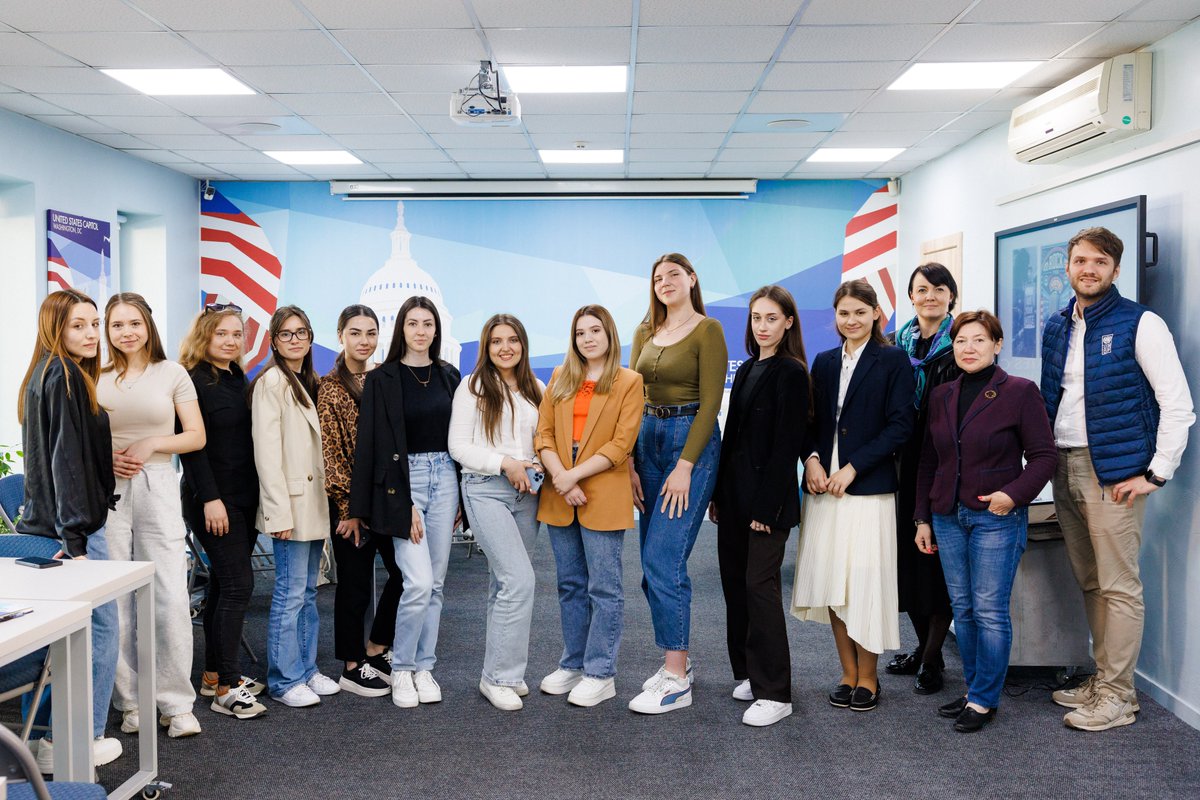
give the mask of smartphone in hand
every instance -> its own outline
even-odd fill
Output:
[[[531,493],[538,493],[544,481],[545,477],[545,473],[532,467],[528,467],[526,470],[530,483],[530,489]]]

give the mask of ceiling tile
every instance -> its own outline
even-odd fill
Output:
[[[900,161],[911,160],[927,161],[943,155],[953,149],[951,145],[942,145],[922,144],[920,146],[909,148],[902,153],[896,160]]]
[[[895,2],[891,0],[812,0],[801,21],[806,25],[889,24],[912,23],[949,23],[970,6],[973,0],[922,0],[918,2]]]
[[[840,180],[861,178],[865,171],[873,171],[874,165],[863,165],[856,170],[855,165],[803,162],[788,174],[788,178],[803,178],[825,180]]]
[[[406,113],[414,115],[448,115],[450,107],[450,93],[442,93],[395,93],[390,96]],[[393,109],[393,114],[398,109]]]
[[[774,162],[778,163],[787,162],[794,164],[811,154],[813,147],[797,147],[795,148],[725,148],[719,157],[718,163],[745,162]]]
[[[736,133],[732,134],[727,144],[727,149],[741,149],[764,148],[770,149],[787,148],[802,148],[815,146],[823,140],[828,134],[824,132],[811,132],[798,131],[794,132],[764,133]]]
[[[140,149],[122,151],[139,158],[154,163],[170,165],[190,163],[194,163],[192,160],[173,152],[159,149],[150,150]]]
[[[82,67],[30,67],[0,66],[0,82],[26,92],[39,94],[62,93],[117,94],[136,94],[136,90],[93,69]]]
[[[858,113],[849,118],[841,127],[840,131],[933,131],[954,120],[959,114],[952,112],[912,112],[910,113]]]
[[[920,142],[922,147],[930,147],[945,146],[948,148],[956,147],[968,141],[978,135],[976,131],[940,131],[931,134]]]
[[[112,126],[84,116],[62,113],[55,115],[33,115],[34,119],[44,124],[77,134],[108,133],[115,133],[120,132]]]
[[[461,133],[437,133],[432,136],[438,144],[446,148],[485,148],[508,149],[527,149],[530,145],[525,136],[519,133],[500,133],[493,129],[480,130]]]
[[[467,163],[481,164],[490,160],[498,164],[510,164],[522,162],[538,162],[538,157],[532,149],[516,149],[494,150],[487,148],[448,148],[448,152],[451,158],[463,165]]]
[[[190,149],[201,150],[247,150],[247,146],[229,137],[214,133],[209,135],[169,134],[144,134],[140,138],[158,147],[178,151]],[[196,158],[190,154],[189,157]]]
[[[1043,89],[1016,88],[1002,89],[997,95],[979,106],[977,111],[990,111],[997,110],[1009,112],[1021,104],[1038,96],[1043,93]]]
[[[625,114],[627,105],[627,95],[623,93],[592,93],[588,94],[530,94],[519,96],[523,114],[544,115],[562,115],[566,114],[597,115]]]
[[[525,0],[517,4],[509,0],[471,0],[471,4],[483,26],[489,28],[587,27],[624,26],[628,38],[632,5],[629,0],[589,0],[585,3],[565,3],[558,0]],[[642,9],[642,24],[646,24],[644,3]]]
[[[696,92],[634,92],[633,114],[695,114],[736,113],[740,111],[748,96],[747,92]]]
[[[93,67],[134,68],[172,68],[213,66],[213,61],[168,32],[49,32],[35,34],[36,38],[59,51]]]
[[[231,173],[239,179],[248,180],[307,180],[308,176],[287,165],[280,164],[268,165],[210,162],[209,167]]]
[[[173,112],[160,101],[141,94],[133,95],[54,94],[44,96],[48,101],[68,110],[87,115],[137,115],[162,116]],[[24,113],[57,113],[53,111],[44,112],[21,112]]]
[[[340,149],[340,145],[333,139],[324,135],[295,135],[257,134],[255,135],[236,135],[232,137],[246,146],[260,150],[325,150]]]
[[[916,144],[926,136],[928,132],[918,131],[855,131],[851,132],[834,132],[822,143],[822,147],[877,148],[909,147]]]
[[[752,3],[717,2],[707,3],[698,3],[693,0],[641,0],[639,22],[641,26],[707,26],[711,25],[732,26],[741,25],[788,26],[802,3],[798,0],[756,0]]]
[[[471,178],[480,177],[490,179],[544,177],[546,173],[542,165],[538,162],[527,164],[498,164],[487,162],[460,162],[459,166],[466,170]]]
[[[1174,22],[1118,22],[1106,28],[1092,38],[1065,53],[1069,58],[1109,58],[1113,56],[1134,51],[1144,46],[1157,41],[1178,29],[1179,25]]]
[[[367,92],[378,91],[377,87],[361,69],[351,65],[326,65],[322,66],[243,66],[234,70],[236,76],[260,92],[270,94],[320,92]]]
[[[261,164],[278,164],[280,163],[256,150],[236,150],[197,148],[193,149],[181,147],[173,150],[180,155],[202,163],[214,163],[218,162],[230,164],[240,163]]]
[[[936,25],[894,24],[889,25],[839,26],[803,26],[796,29],[780,56],[780,61],[842,61],[848,53],[869,53],[871,58],[878,61],[910,60],[942,31],[944,27]]]
[[[212,130],[194,119],[183,115],[165,116],[120,116],[96,115],[95,121],[124,132],[136,135],[143,134],[211,134]]]
[[[1063,53],[1077,42],[1099,30],[1102,26],[1095,22],[997,25],[987,24],[957,24],[943,37],[922,54],[922,60],[932,62],[943,61],[1032,60],[1048,59]],[[1089,54],[1071,53],[1071,57],[1085,57]]]
[[[687,148],[719,147],[725,138],[723,133],[632,133],[630,139],[630,146],[638,148],[672,148],[676,147]]]
[[[546,165],[546,171],[551,179],[562,179],[619,178],[624,176],[624,164],[614,164],[612,165]]]
[[[414,122],[420,130],[430,133],[457,133],[469,129],[451,120],[444,110],[443,112],[435,114],[413,115]]]
[[[708,173],[712,177],[773,179],[780,178],[789,173],[794,166],[796,162],[735,162],[731,163],[713,165]]]
[[[293,31],[259,31],[187,32],[181,35],[222,64],[233,66],[274,66],[344,64],[348,62],[343,53],[320,32],[307,30]]]
[[[871,91],[824,91],[790,92],[774,91],[772,92],[758,92],[748,111],[755,113],[778,113],[793,114],[816,113],[842,113],[854,111],[872,95]]]
[[[430,146],[424,149],[414,148],[402,148],[397,145],[403,143],[393,143],[393,149],[354,149],[354,153],[361,159],[375,164],[384,163],[390,164],[401,163],[448,163],[449,159],[443,152]]]
[[[1200,16],[1200,4],[1195,0],[1149,0],[1130,12],[1125,19],[1133,21],[1144,20],[1164,20],[1187,21],[1193,20]]]
[[[136,0],[137,6],[154,18],[168,27],[178,31],[231,31],[308,29],[316,26],[289,0],[255,0],[251,2],[238,0]]]
[[[80,30],[82,20],[87,29],[99,32],[149,31],[158,30],[159,26],[119,0],[55,0],[55,2],[7,2],[0,6],[0,16],[7,25],[22,31],[43,31],[47,32]]]
[[[961,112],[966,111],[992,98],[999,90],[987,89],[981,90],[926,91],[913,91],[901,90],[880,92],[859,110],[865,112]]]
[[[635,90],[640,91],[748,91],[755,86],[766,65],[765,61],[744,63],[637,63],[635,73]]]
[[[322,181],[362,178],[382,178],[387,177],[386,173],[371,165],[356,165],[332,167],[304,167],[303,172],[315,180]]]
[[[606,65],[627,64],[629,60],[630,35],[628,28],[551,28],[489,29],[487,36],[497,60],[504,65]],[[642,40],[639,34],[639,60],[642,52]]]
[[[376,93],[340,93],[282,94],[272,95],[279,103],[293,112],[302,116],[317,115],[350,115],[371,114],[394,115],[398,110],[386,94]]]
[[[57,52],[43,43],[27,35],[13,32],[0,33],[0,65],[26,66],[30,67],[47,66],[80,66],[78,61]]]
[[[289,111],[268,95],[243,95],[241,96],[171,96],[159,98],[165,105],[189,115],[198,116],[228,117],[237,116],[274,116],[287,115]]]
[[[784,30],[776,27],[731,27],[678,27],[640,28],[638,40],[637,62],[690,62],[695,60],[697,54],[703,54],[706,59],[732,62],[767,62],[780,43]],[[744,10],[748,7],[742,4],[737,7]]]
[[[325,27],[332,29],[358,29],[369,30],[392,29],[460,28],[471,28],[472,24],[461,2],[398,2],[391,0],[303,0],[304,4]]]
[[[401,163],[379,163],[374,166],[384,171],[393,178],[402,179],[409,177],[424,179],[436,179],[441,178],[460,179],[466,174],[456,166],[449,163],[444,165],[400,162]]]
[[[336,135],[336,140],[343,146],[356,151],[364,150],[418,149],[435,147],[428,137],[421,133],[353,133]]]
[[[1104,60],[1099,58],[1064,58],[1050,61],[1043,64],[1017,79],[1006,88],[1040,87],[1046,89],[1052,88],[1084,72]]]
[[[983,111],[977,110],[964,115],[960,115],[944,127],[945,130],[954,131],[972,131],[977,132],[989,129],[1001,124],[1007,124],[1011,116],[1010,111],[996,110]]]
[[[306,121],[322,132],[329,134],[409,133],[417,130],[415,123],[403,115],[395,114],[391,115],[312,115],[305,117]]]
[[[234,175],[210,167],[205,164],[173,164],[169,167],[177,172],[195,177],[195,178],[217,180],[234,179]]]
[[[139,138],[123,133],[90,133],[82,135],[86,138],[112,148],[135,149],[153,149],[151,144]]]
[[[967,23],[991,22],[1014,23],[1045,22],[1066,22],[1111,21],[1123,13],[1134,3],[1129,0],[1057,0],[1050,2],[1043,0],[982,0],[962,20]]]
[[[636,133],[681,132],[726,132],[737,118],[737,114],[634,114],[631,120],[631,131]]]
[[[474,30],[457,29],[401,30],[373,30],[341,30],[333,32],[336,37],[361,64],[429,64],[438,65],[475,62],[488,57]]]
[[[479,64],[464,63],[456,65],[417,66],[413,65],[371,65],[368,70],[388,92],[430,93],[449,93],[465,87],[478,75]]]
[[[688,176],[694,175],[701,176],[706,172],[711,165],[711,161],[681,162],[670,162],[652,161],[650,162],[632,162],[627,165],[631,176],[663,177]]]
[[[628,151],[628,159],[631,163],[638,161],[660,161],[664,162],[701,161],[711,162],[717,155],[716,148],[641,149],[633,148]]]
[[[601,133],[588,130],[582,130],[572,133],[550,133],[530,134],[535,148],[543,149],[575,149],[576,142],[584,141],[589,149],[624,149],[625,143],[624,133]]]
[[[532,134],[564,133],[569,134],[585,131],[593,133],[624,133],[626,124],[624,115],[613,114],[603,115],[555,114],[535,115],[523,113],[522,120],[527,130]]]
[[[795,91],[828,89],[851,90],[878,89],[888,84],[901,74],[907,63],[902,61],[860,62],[780,62],[775,65],[763,84],[762,89]]]

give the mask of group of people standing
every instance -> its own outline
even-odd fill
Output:
[[[176,363],[166,359],[148,304],[136,293],[115,294],[104,311],[110,363],[100,368],[98,311],[91,298],[71,290],[52,293],[42,305],[37,345],[20,392],[28,494],[19,531],[59,539],[64,556],[155,561],[158,706],[170,737],[200,733],[193,707],[184,520],[211,559],[201,692],[216,712],[245,720],[266,712],[261,693],[296,708],[343,690],[409,707],[443,699],[434,669],[452,531],[468,524],[488,559],[487,631],[479,691],[498,710],[523,706],[534,595],[533,552],[540,522],[546,525],[557,570],[564,652],[538,688],[582,707],[613,699],[623,618],[622,551],[637,508],[642,582],[663,662],[628,705],[635,713],[661,714],[692,704],[689,559],[706,511],[716,525],[734,698],[750,702],[742,722],[764,727],[792,714],[791,670],[780,568],[791,528],[801,526],[791,614],[830,624],[841,669],[828,702],[861,713],[879,704],[878,656],[900,646],[898,613],[908,612],[919,644],[886,664],[887,672],[915,675],[915,692],[929,695],[943,689],[943,642],[953,619],[968,692],[937,710],[962,731],[977,731],[995,718],[1012,643],[1008,601],[1026,537],[1027,508],[1050,479],[1092,628],[1098,674],[1079,688],[1054,693],[1072,727],[1095,731],[1134,721],[1133,680],[1142,611],[1136,563],[1144,498],[1174,474],[1193,418],[1187,386],[1166,325],[1111,286],[1120,264],[1120,240],[1104,229],[1087,229],[1072,240],[1067,271],[1077,298],[1046,325],[1042,389],[995,364],[1004,342],[1000,321],[985,310],[952,315],[959,291],[950,272],[936,263],[917,267],[907,287],[916,315],[889,342],[876,294],[863,280],[843,283],[832,298],[840,347],[816,355],[810,373],[795,301],[781,286],[764,286],[749,299],[743,361],[732,383],[723,437],[718,426],[728,358],[722,326],[705,313],[697,272],[681,253],[664,254],[652,266],[649,310],[634,334],[627,369],[613,316],[600,305],[583,305],[572,318],[564,361],[545,386],[531,370],[528,335],[519,319],[498,313],[482,326],[477,363],[467,379],[441,358],[442,324],[431,300],[412,296],[398,311],[391,347],[375,367],[380,321],[366,305],[349,306],[337,320],[340,355],[324,378],[314,373],[311,323],[300,307],[283,305],[269,320],[270,361],[250,382],[241,369],[245,328],[237,306],[211,303],[195,318]],[[93,616],[96,761],[115,759],[104,731],[110,692],[126,732],[136,731],[131,609],[102,607]],[[275,581],[269,617],[266,685],[240,674],[238,646],[254,580],[249,561],[259,531],[274,541]],[[334,616],[337,681],[318,671],[316,590],[324,542],[331,538],[338,571]],[[371,627],[365,630],[377,555],[389,573]],[[175,453],[183,464],[182,493],[169,459]]]

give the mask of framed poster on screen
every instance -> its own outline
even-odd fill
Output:
[[[1064,308],[1073,295],[1066,271],[1068,241],[1082,229],[1099,226],[1107,228],[1122,240],[1124,248],[1116,285],[1123,296],[1139,301],[1144,269],[1157,260],[1157,236],[1146,232],[1146,197],[1142,195],[1050,218],[995,233],[996,312],[1005,332],[1006,342],[999,360],[1006,372],[1040,383],[1042,330],[1048,317]],[[1036,502],[1049,503],[1053,499],[1048,485]],[[1154,251],[1149,261],[1146,256],[1146,241],[1152,241]]]

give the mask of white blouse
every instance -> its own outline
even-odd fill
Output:
[[[454,395],[448,437],[448,449],[450,456],[462,466],[464,472],[491,475],[501,475],[503,459],[507,457],[530,462],[536,461],[533,443],[538,421],[538,407],[519,394],[512,394],[512,404],[504,404],[494,442],[489,442],[477,405],[477,399],[470,389],[470,377],[463,379]],[[544,384],[538,379],[538,387],[544,392]]]

